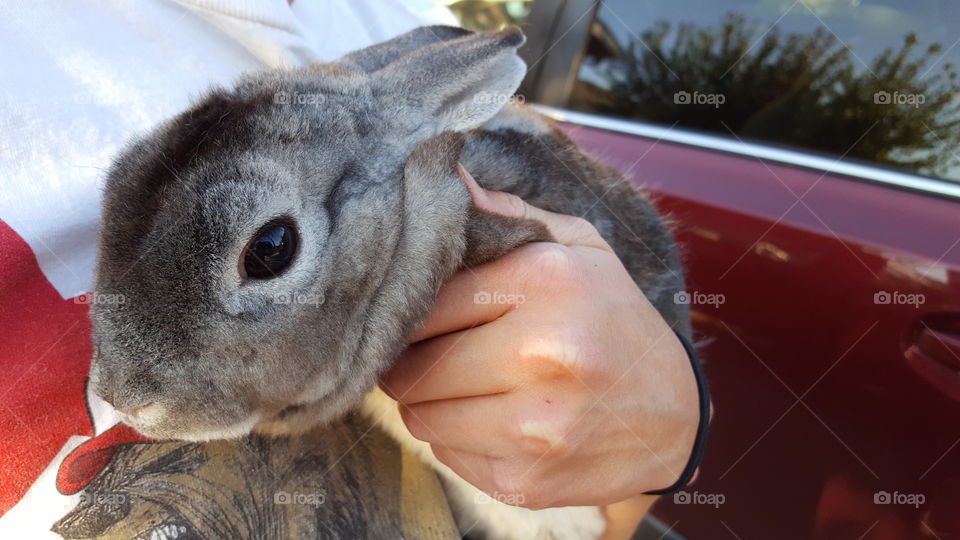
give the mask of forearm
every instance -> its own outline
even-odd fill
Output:
[[[652,506],[659,497],[650,495],[642,495],[627,500],[605,506],[603,510],[607,523],[607,527],[601,540],[622,540],[631,538],[641,522]]]

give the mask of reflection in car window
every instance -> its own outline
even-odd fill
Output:
[[[939,0],[605,0],[592,25],[588,44],[568,106],[573,109],[704,131],[744,140],[774,143],[960,181],[960,109],[956,65],[960,57],[960,1]]]
[[[444,1],[439,2],[448,6],[460,22],[462,26],[468,29],[478,31],[490,31],[499,30],[510,25],[522,25],[529,15],[534,0],[450,0]]]

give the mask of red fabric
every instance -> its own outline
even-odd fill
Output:
[[[84,488],[102,469],[111,459],[119,445],[135,442],[145,442],[150,440],[124,424],[118,424],[94,438],[86,441],[65,457],[58,470],[56,485],[58,490],[64,494],[73,494]]]
[[[0,432],[5,433],[0,441],[0,514],[4,513],[20,499],[69,438],[74,435],[92,435],[92,424],[86,407],[84,387],[91,357],[90,326],[87,316],[87,305],[63,299],[43,275],[29,246],[7,225],[0,220],[0,367]]]

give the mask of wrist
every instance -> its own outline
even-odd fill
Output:
[[[656,495],[674,493],[684,489],[694,478],[704,454],[709,433],[709,427],[711,408],[709,389],[706,377],[701,364],[692,345],[689,340],[680,334],[676,333],[677,338],[684,349],[694,376],[696,386],[698,417],[696,429],[691,445],[685,447],[690,449],[688,458],[675,481],[666,487],[645,492],[644,495]]]
[[[658,497],[647,495],[643,495],[607,505],[602,509],[606,522],[606,528],[600,540],[623,540],[631,538]]]

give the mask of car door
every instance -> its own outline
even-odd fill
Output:
[[[675,301],[691,303],[697,336],[714,396],[713,433],[698,481],[684,492],[661,498],[647,524],[659,535],[693,538],[947,538],[960,536],[960,300],[960,199],[956,75],[954,67],[960,56],[960,5],[946,1],[607,0],[603,2],[542,0],[538,2],[458,2],[453,7],[488,5],[500,19],[457,12],[468,26],[525,23],[530,42],[522,51],[530,68],[521,95],[558,120],[585,149],[647,188],[671,220],[684,254],[689,286]]]

